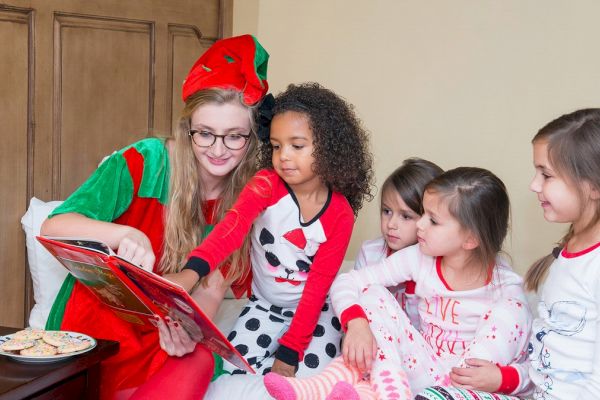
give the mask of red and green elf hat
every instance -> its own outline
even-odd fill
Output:
[[[182,95],[184,101],[191,95],[202,89],[217,88],[237,90],[243,94],[243,101],[248,105],[253,105],[260,101],[268,90],[268,84],[266,78],[269,55],[253,35],[243,35],[216,41],[194,64],[183,84]]]

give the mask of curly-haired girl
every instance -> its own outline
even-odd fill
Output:
[[[264,374],[272,370],[286,376],[302,376],[319,371],[339,353],[340,324],[327,300],[327,294],[343,260],[350,238],[355,216],[365,199],[371,199],[372,177],[372,158],[368,148],[368,136],[348,103],[331,91],[315,83],[290,86],[275,99],[270,134],[262,134],[260,163],[262,168],[246,186],[236,203],[200,246],[192,252],[183,271],[172,278],[189,290],[240,245],[251,228],[252,249],[251,254],[253,280],[251,297],[228,338],[257,371]],[[244,373],[227,367],[233,373]]]

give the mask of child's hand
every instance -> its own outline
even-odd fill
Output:
[[[465,360],[466,364],[470,367],[464,368],[453,367],[450,376],[452,385],[458,387],[470,390],[479,390],[489,392],[494,392],[498,390],[502,382],[502,377],[500,369],[496,364],[485,360],[473,358]]]
[[[286,377],[295,377],[295,367],[284,362],[278,359],[275,359],[271,368],[271,372],[273,372]]]
[[[363,318],[356,318],[348,322],[348,328],[343,342],[342,349],[343,357],[346,365],[357,368],[362,372],[370,372],[372,363],[375,357],[377,350],[377,343],[372,333],[367,320]]]

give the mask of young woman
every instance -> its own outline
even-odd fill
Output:
[[[42,227],[43,235],[89,237],[102,240],[127,259],[159,274],[176,272],[210,228],[234,202],[242,188],[254,172],[257,143],[254,119],[256,107],[268,90],[266,75],[268,55],[253,36],[245,35],[218,41],[200,57],[189,73],[183,86],[184,107],[178,128],[172,138],[162,139],[155,138],[145,139],[121,150],[102,163],[98,170],[52,214]],[[167,357],[182,354],[178,349],[181,327],[169,320],[170,330],[161,322],[161,338],[156,329],[144,329],[118,318],[115,313],[104,306],[83,286],[67,278],[52,312],[48,328],[78,331],[99,338],[118,340],[121,344],[119,353],[102,364],[101,398],[105,399],[134,396],[164,398],[176,391],[179,398],[202,398],[213,372],[213,356],[200,345],[186,358]],[[228,284],[247,275],[247,247],[243,247],[228,260],[228,267],[208,276],[204,285],[199,285],[192,295],[211,316],[216,311]]]

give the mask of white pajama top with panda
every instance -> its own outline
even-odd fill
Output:
[[[206,260],[212,270],[242,244],[244,238],[252,228],[251,237],[252,289],[253,295],[251,300],[259,299],[261,304],[258,308],[278,312],[286,310],[288,316],[293,315],[275,338],[264,338],[263,342],[279,342],[279,351],[284,351],[301,361],[307,348],[313,339],[322,310],[328,307],[326,300],[330,287],[341,265],[350,239],[354,221],[354,214],[346,198],[341,194],[330,190],[326,203],[318,214],[310,221],[303,220],[296,197],[290,188],[272,169],[259,171],[244,188],[235,204],[211,233],[189,256]],[[281,319],[266,312],[254,336],[267,330],[263,325]],[[248,361],[260,370],[266,364],[258,365],[252,354],[247,353]],[[259,358],[272,355],[276,347],[266,353],[255,355]],[[252,345],[246,343],[241,348],[245,350]],[[240,319],[248,310],[243,310]],[[231,338],[237,348],[236,340]]]

